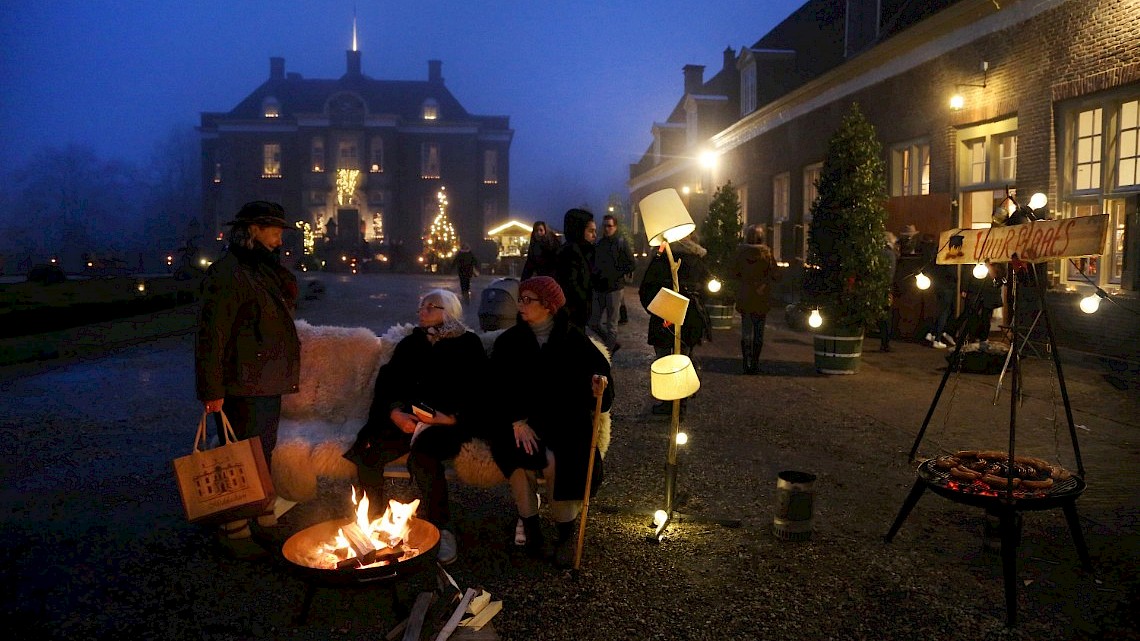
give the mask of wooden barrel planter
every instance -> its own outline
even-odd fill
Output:
[[[840,375],[853,374],[857,372],[861,359],[863,336],[863,328],[821,328],[813,337],[815,361],[817,371],[824,374],[836,374]]]
[[[705,308],[710,320],[712,328],[721,330],[732,329],[735,312],[733,305],[708,304]]]

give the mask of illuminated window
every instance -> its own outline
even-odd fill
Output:
[[[1078,191],[1097,189],[1101,187],[1102,131],[1103,108],[1097,108],[1080,112],[1077,119],[1076,158],[1075,168],[1074,189]]]
[[[278,118],[280,115],[280,109],[278,101],[274,97],[270,96],[265,98],[263,101],[263,114],[265,118]]]
[[[788,173],[782,173],[777,175],[773,179],[773,223],[786,222],[789,218],[789,199],[790,177]]]
[[[1117,187],[1140,185],[1140,100],[1132,100],[1121,105],[1120,112],[1120,130],[1117,143],[1118,149],[1118,156]]]
[[[357,143],[355,139],[347,138],[338,141],[338,169],[358,169]]]
[[[497,151],[492,149],[484,150],[483,159],[483,183],[490,185],[497,184]]]
[[[986,182],[987,175],[986,166],[986,152],[985,139],[978,139],[965,142],[968,168],[968,179],[967,184],[977,184]]]
[[[425,100],[422,106],[422,116],[424,120],[435,120],[439,118],[439,107],[437,102],[433,99],[429,99]]]
[[[313,172],[321,172],[325,171],[325,151],[323,138],[319,137],[314,137],[311,142],[310,154],[311,156],[311,167]]]
[[[384,146],[382,137],[378,136],[372,136],[370,143],[370,157],[369,170],[373,173],[382,173],[384,170]]]
[[[263,167],[262,178],[281,178],[281,145],[278,143],[268,143],[263,145]]]
[[[925,195],[930,194],[930,142],[923,141],[915,143],[910,143],[893,147],[891,153],[891,196],[902,196]]]
[[[1016,133],[1010,134],[998,137],[998,180],[1005,182],[1012,182],[1016,180],[1017,156],[1017,137]]]
[[[422,143],[421,148],[421,179],[440,179],[440,158],[439,145],[436,143]]]

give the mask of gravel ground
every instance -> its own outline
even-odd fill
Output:
[[[698,349],[702,389],[689,406],[684,426],[692,440],[680,451],[679,513],[660,544],[648,542],[650,514],[662,501],[668,418],[649,415],[648,370],[653,356],[644,342],[645,313],[634,303],[613,365],[618,394],[605,485],[591,508],[582,570],[571,574],[512,551],[513,510],[506,486],[485,490],[460,486],[453,493],[461,557],[449,570],[461,587],[480,586],[505,603],[494,624],[503,639],[1050,639],[1137,639],[1138,576],[1140,378],[1134,366],[1064,352],[1064,370],[1089,486],[1077,504],[1095,572],[1083,572],[1061,510],[1026,512],[1018,560],[1018,627],[1006,628],[1001,559],[984,544],[985,512],[926,493],[890,545],[882,540],[915,479],[909,451],[942,377],[943,352],[899,341],[891,353],[866,352],[859,375],[833,378],[814,374],[810,339],[770,318],[760,377],[739,376],[736,331],[718,331],[712,344]],[[4,410],[0,418],[0,575],[4,621],[18,639],[380,639],[397,621],[387,589],[317,590],[308,622],[295,623],[306,587],[283,561],[234,562],[218,552],[208,531],[185,523],[171,478],[170,459],[184,453],[198,413],[192,393],[189,335],[174,335],[98,355],[0,368]],[[997,405],[992,405],[996,376],[951,375],[919,452],[926,457],[961,447],[1005,449],[1009,438],[1008,380]],[[299,314],[314,323],[369,326],[378,331],[407,316],[416,292],[448,281],[374,276],[330,279],[327,301],[308,303]],[[1050,361],[1027,359],[1024,401],[1018,406],[1017,449],[1077,468]],[[776,474],[789,468],[817,474],[813,536],[808,542],[783,542],[771,534]],[[290,532],[333,516],[348,486],[326,481],[315,501],[298,506],[286,516]],[[432,571],[398,583],[397,600],[408,608],[419,591],[435,587]],[[740,527],[717,525],[715,519],[738,519]]]

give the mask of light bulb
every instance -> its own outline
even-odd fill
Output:
[[[653,517],[653,522],[655,526],[659,526],[663,523],[668,519],[668,514],[663,510],[656,510]]]
[[[675,440],[677,445],[684,445],[688,442],[688,437],[686,433],[682,432],[678,432]]]
[[[707,284],[707,288],[710,293],[716,293],[720,291],[722,287],[722,283],[716,278],[711,278]]]
[[[1048,201],[1047,197],[1044,193],[1038,192],[1032,195],[1028,204],[1031,210],[1036,210],[1045,207]]]
[[[960,94],[956,94],[951,97],[950,101],[950,105],[951,109],[955,110],[959,110],[963,108],[964,104],[964,97]]]
[[[930,288],[931,284],[931,279],[923,273],[920,272],[915,276],[916,280],[916,286],[921,290],[926,290]]]
[[[809,326],[816,328],[821,327],[823,320],[818,309],[813,309],[809,317],[808,322]]]
[[[978,262],[974,267],[972,271],[973,276],[977,279],[984,279],[988,274],[988,269],[985,263]]]
[[[1080,308],[1084,313],[1089,314],[1095,313],[1099,309],[1100,301],[1100,296],[1094,293],[1081,299],[1079,304]]]

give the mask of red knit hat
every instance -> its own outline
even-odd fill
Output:
[[[548,276],[536,276],[522,281],[519,285],[520,294],[526,291],[536,294],[542,304],[550,308],[552,313],[556,313],[567,302],[562,289],[554,279]]]

